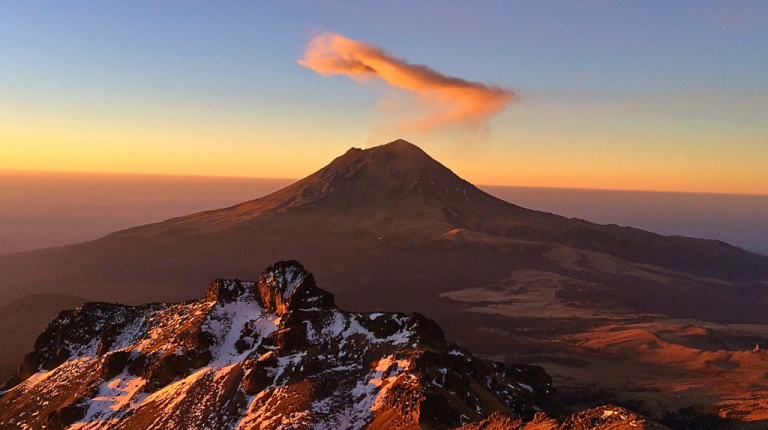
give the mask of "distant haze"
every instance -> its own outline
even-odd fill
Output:
[[[95,239],[115,231],[200,211],[224,207],[263,196],[294,182],[288,179],[232,178],[47,172],[0,171],[0,255],[55,246]],[[611,223],[639,228],[667,235],[681,235],[722,240],[745,249],[768,254],[768,196],[592,190],[515,187],[481,186],[483,190],[517,205],[606,224]]]
[[[87,173],[0,171],[0,254],[64,245],[98,238],[115,231],[200,211],[219,208],[260,197],[295,181],[288,179],[267,179],[170,176]]]

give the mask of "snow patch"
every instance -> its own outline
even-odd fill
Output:
[[[85,417],[81,422],[85,423],[100,420],[119,418],[129,411],[136,408],[140,404],[143,397],[141,391],[147,382],[143,379],[138,377],[134,377],[124,372],[111,380],[100,384],[98,394],[91,401]]]
[[[285,269],[285,273],[280,273],[274,270],[268,273],[266,282],[271,285],[277,285],[281,291],[283,299],[287,299],[292,294],[295,289],[304,279],[304,272],[293,266],[290,266]]]
[[[273,314],[267,312],[254,301],[237,301],[218,305],[212,310],[201,329],[212,334],[216,340],[215,345],[212,351],[214,357],[209,366],[214,367],[225,367],[242,360],[251,352],[248,348],[240,354],[234,344],[242,337],[243,329],[247,324],[253,331],[254,345],[277,329],[280,323],[280,318]]]

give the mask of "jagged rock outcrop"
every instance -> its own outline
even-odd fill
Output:
[[[625,430],[629,429],[646,430],[669,430],[666,427],[620,407],[609,405],[590,409],[568,416],[561,417],[557,419],[550,417],[543,413],[539,413],[529,422],[502,412],[496,412],[480,422],[466,425],[460,430],[592,430],[596,429],[605,430]]]
[[[152,304],[135,307],[93,302],[60,314],[39,338],[16,375],[3,386],[0,398],[0,428],[85,429],[379,429],[451,429],[483,420],[498,411],[516,419],[530,420],[537,412],[548,409],[553,401],[551,379],[540,367],[486,362],[446,341],[437,323],[419,314],[383,313],[350,313],[337,309],[332,295],[316,286],[313,276],[295,261],[280,262],[264,271],[258,282],[218,279],[212,282],[204,299],[175,304]]]

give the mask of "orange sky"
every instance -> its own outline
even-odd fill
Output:
[[[493,120],[489,136],[461,130],[440,131],[426,135],[393,131],[371,133],[373,119],[358,123],[319,120],[309,115],[280,117],[278,113],[262,117],[267,126],[247,117],[203,118],[204,111],[182,110],[172,113],[160,113],[157,120],[151,110],[135,118],[123,118],[116,112],[91,110],[62,112],[56,115],[17,114],[17,120],[0,129],[0,169],[145,173],[222,176],[301,178],[317,170],[351,147],[364,147],[405,137],[472,183],[548,187],[768,194],[768,147],[766,126],[750,127],[718,121],[693,125],[671,119],[663,121],[663,112],[655,114],[656,102],[646,106],[569,106],[527,100]],[[547,119],[553,115],[559,118],[556,124]]]

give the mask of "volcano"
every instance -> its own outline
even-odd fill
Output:
[[[598,224],[522,208],[489,195],[464,180],[411,143],[399,140],[369,149],[351,149],[319,171],[271,195],[226,208],[199,213],[124,230],[91,242],[0,257],[0,305],[33,294],[65,294],[93,300],[133,304],[189,300],[197,296],[200,287],[215,277],[257,279],[261,269],[278,260],[298,260],[311,267],[319,283],[330,286],[341,307],[356,311],[394,310],[404,312],[419,311],[440,322],[451,340],[470,345],[478,339],[476,328],[509,325],[511,308],[515,321],[601,315],[624,312],[732,323],[768,323],[768,259],[718,241],[659,235],[632,228]],[[3,358],[18,363],[22,351],[2,352]],[[492,340],[480,346],[488,354],[498,353]],[[521,311],[520,303],[541,303],[535,310]]]

